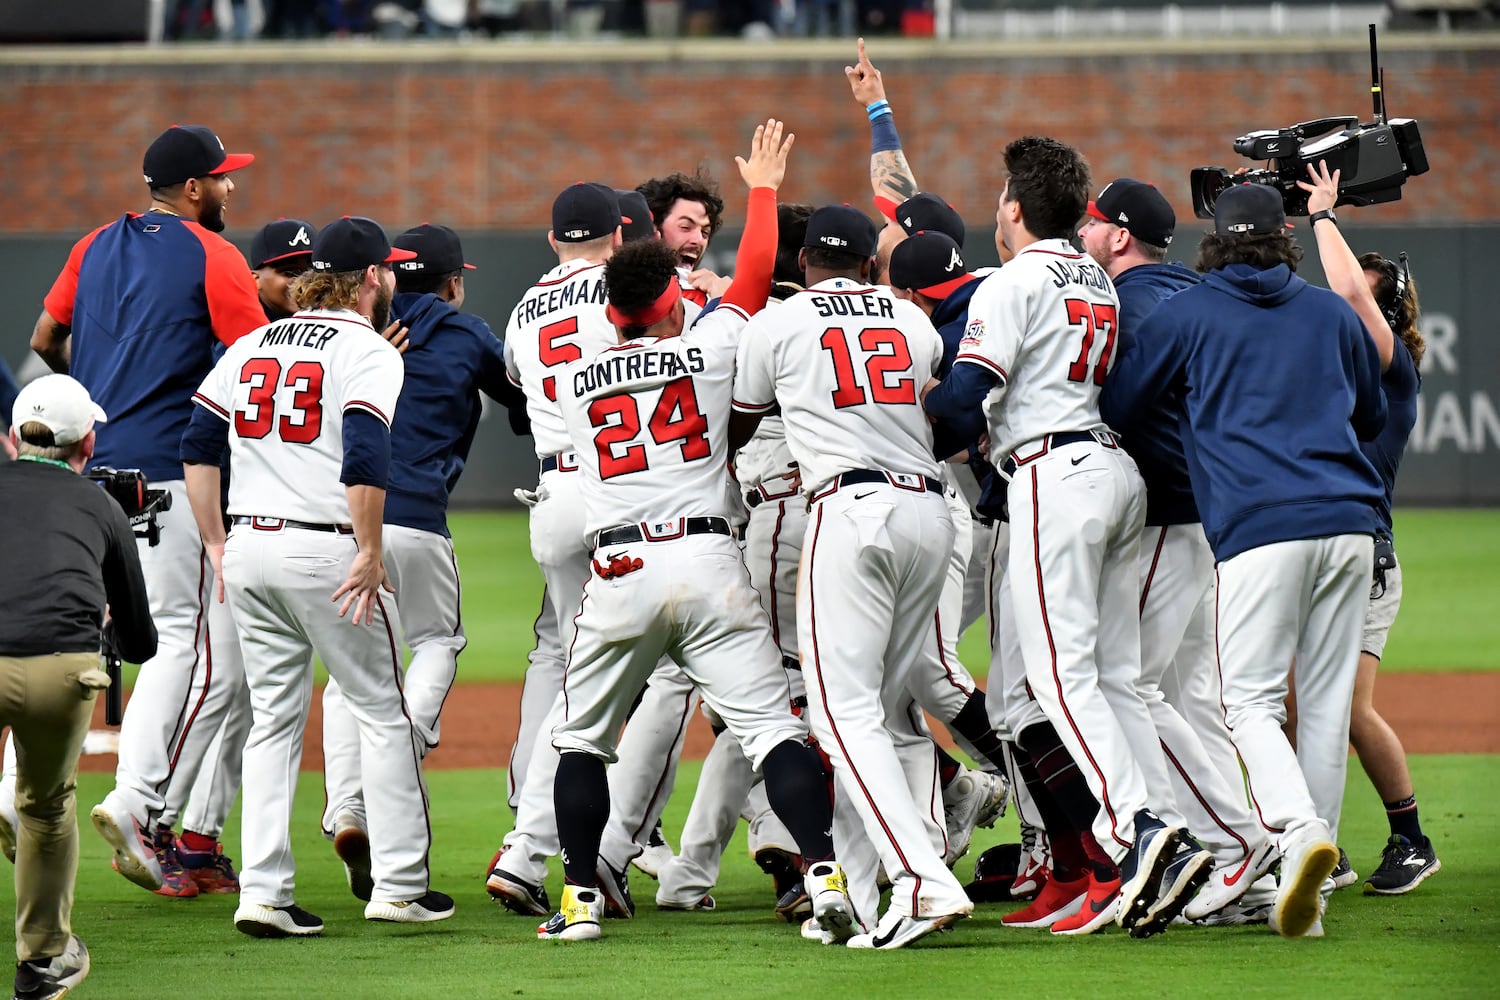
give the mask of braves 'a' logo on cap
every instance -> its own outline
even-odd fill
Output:
[[[300,245],[311,247],[311,241],[305,227],[300,227],[287,243],[288,247],[296,247]]]
[[[964,265],[957,248],[950,249],[950,260],[944,268],[946,272],[952,272],[957,269],[962,269]]]

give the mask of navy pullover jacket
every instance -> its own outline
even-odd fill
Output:
[[[1102,415],[1111,428],[1121,435],[1123,446],[1137,463],[1147,488],[1146,524],[1151,526],[1195,523],[1200,520],[1194,500],[1180,425],[1184,412],[1179,393],[1170,389],[1129,420],[1119,419],[1101,404]],[[1120,300],[1118,346],[1121,355],[1133,345],[1149,314],[1165,299],[1200,282],[1200,276],[1178,264],[1146,264],[1133,267],[1112,278]]]
[[[481,318],[462,313],[434,294],[398,293],[393,300],[393,312],[409,329],[409,347],[404,355],[405,377],[391,432],[391,456],[384,522],[447,535],[446,511],[450,495],[463,470],[481,415],[480,391],[509,408],[511,428],[518,433],[530,433],[524,417],[524,398],[507,380],[502,343]]]
[[[1312,287],[1283,265],[1264,271],[1237,263],[1209,273],[1203,282],[1163,301],[1137,330],[1136,345],[1123,352],[1104,388],[1104,413],[1130,424],[1166,391],[1181,391],[1187,412],[1186,454],[1198,511],[1217,560],[1223,561],[1252,548],[1285,541],[1376,531],[1383,484],[1358,442],[1375,438],[1387,418],[1376,347],[1351,307],[1331,291]]]

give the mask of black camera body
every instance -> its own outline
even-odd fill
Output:
[[[1234,139],[1233,150],[1252,160],[1269,161],[1270,167],[1235,173],[1217,165],[1193,168],[1190,181],[1194,212],[1198,218],[1212,219],[1217,198],[1227,187],[1240,183],[1266,184],[1280,190],[1286,216],[1306,216],[1308,196],[1296,183],[1309,180],[1308,167],[1324,160],[1330,173],[1340,171],[1337,204],[1362,206],[1400,200],[1406,179],[1427,172],[1429,165],[1416,120],[1386,118],[1383,76],[1378,66],[1375,27],[1370,25],[1370,37],[1374,120],[1361,124],[1355,116],[1331,116],[1280,129],[1255,131]]]
[[[85,471],[83,475],[101,487],[122,509],[131,523],[133,533],[153,546],[160,542],[160,528],[155,515],[172,507],[172,495],[164,489],[149,489],[146,478],[139,470],[131,469],[118,470],[107,466],[96,466]]]

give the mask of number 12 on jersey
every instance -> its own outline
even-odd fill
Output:
[[[820,338],[821,347],[830,354],[837,385],[831,395],[835,408],[842,409],[871,401],[883,404],[916,404],[916,379],[911,374],[912,360],[904,332],[897,329],[874,327],[862,329],[858,336],[859,347],[868,354],[863,367],[869,391],[859,384],[846,330],[838,327],[829,327]],[[897,376],[893,382],[888,379],[891,375]]]
[[[1089,356],[1098,328],[1106,329],[1106,338],[1099,359],[1093,367],[1093,383],[1103,386],[1107,374],[1117,335],[1117,309],[1113,304],[1093,303],[1080,299],[1070,299],[1065,302],[1069,325],[1074,326],[1083,325],[1083,336],[1079,357],[1069,366],[1068,379],[1074,382],[1083,382],[1089,377]]]

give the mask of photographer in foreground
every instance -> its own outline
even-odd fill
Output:
[[[1381,525],[1377,532],[1375,571],[1363,629],[1349,735],[1360,762],[1384,804],[1391,831],[1379,867],[1365,882],[1365,893],[1391,895],[1408,893],[1441,867],[1430,839],[1421,830],[1414,791],[1401,740],[1373,706],[1373,689],[1385,643],[1401,604],[1402,578],[1392,541],[1392,497],[1399,463],[1416,419],[1420,377],[1418,369],[1426,346],[1416,325],[1419,313],[1417,294],[1403,255],[1398,264],[1371,252],[1357,257],[1340,233],[1334,211],[1341,174],[1322,161],[1308,168],[1310,182],[1298,182],[1307,193],[1310,222],[1329,287],[1351,305],[1364,324],[1379,353],[1388,416],[1384,428],[1375,438],[1360,445],[1382,480],[1383,494],[1378,506]],[[1333,879],[1342,888],[1358,879],[1342,853]]]
[[[50,997],[81,982],[90,967],[87,951],[70,927],[78,853],[75,790],[77,763],[97,693],[109,684],[99,665],[100,633],[107,603],[116,645],[124,658],[138,663],[156,654],[157,634],[150,615],[136,544],[126,514],[101,490],[80,475],[94,452],[94,424],[107,419],[82,385],[67,375],[48,375],[25,386],[15,401],[10,438],[19,460],[0,466],[0,550],[6,554],[6,572],[0,575],[0,669],[0,724],[12,728],[18,751],[17,806],[20,818],[16,859],[17,998]]]

